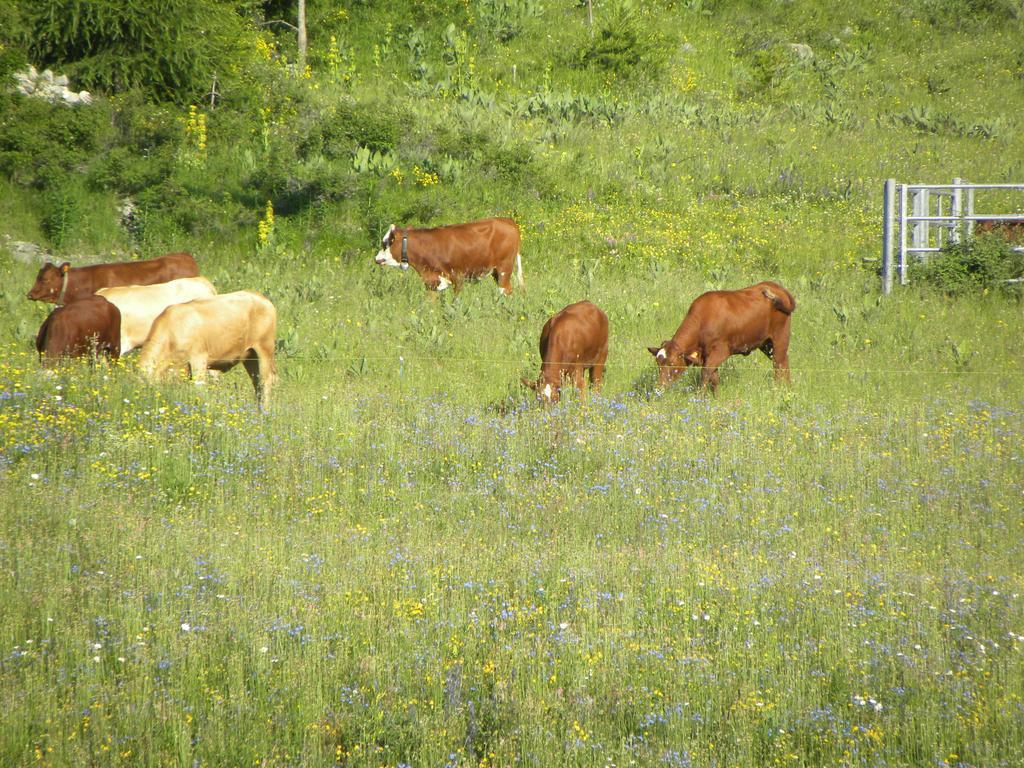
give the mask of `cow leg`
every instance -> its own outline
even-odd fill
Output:
[[[591,386],[595,391],[600,391],[603,382],[603,378],[605,365],[603,362],[590,367],[589,371]]]
[[[269,403],[269,392],[272,382],[267,379],[264,375],[262,360],[255,352],[254,350],[250,350],[250,356],[246,358],[242,361],[247,373],[253,384],[258,407],[262,410],[266,410]]]
[[[421,274],[425,289],[432,294],[432,298],[436,298],[437,292],[447,287],[447,284],[442,285],[443,278],[437,273],[426,272]]]
[[[276,368],[272,354],[272,349],[268,349],[264,344],[250,350],[251,355],[243,360],[245,368],[253,383],[258,404],[261,410],[268,410],[271,390],[276,380]]]
[[[775,380],[784,380],[788,383],[791,383],[788,355],[789,333],[789,329],[787,328],[774,340],[771,357],[773,361]]]
[[[199,384],[204,384],[206,379],[208,364],[208,358],[204,355],[192,355],[189,359],[190,376],[194,383]]]
[[[511,272],[503,272],[497,269],[493,273],[495,280],[500,291],[505,295],[509,295],[512,293]]]
[[[573,383],[579,392],[581,398],[585,398],[586,394],[584,367],[578,364],[572,366],[570,375]]]
[[[729,357],[729,351],[727,347],[712,347],[708,352],[701,373],[701,384],[704,388],[709,386],[713,395],[717,393],[719,381],[718,367]]]

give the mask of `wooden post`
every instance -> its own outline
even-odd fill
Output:
[[[307,55],[306,5],[305,0],[298,0],[297,37],[297,63],[300,77],[304,74],[306,65]]]
[[[592,0],[587,0],[588,19],[588,23],[591,37],[594,33],[593,28],[593,9]]]
[[[885,181],[883,192],[883,233],[882,256],[882,289],[884,294],[888,294],[892,291],[893,275],[893,231],[895,212],[895,190],[896,184],[895,179],[890,178]]]

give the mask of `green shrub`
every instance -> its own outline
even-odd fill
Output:
[[[1003,23],[1018,20],[1023,16],[1020,3],[1013,0],[920,0],[915,5],[931,25],[962,27],[981,24],[989,20],[999,23]]]
[[[160,183],[173,172],[173,151],[157,151],[147,155],[140,154],[125,146],[116,146],[100,157],[88,171],[88,180],[90,187],[97,190],[104,189],[126,194],[132,194]]]
[[[25,67],[28,62],[27,55],[21,43],[27,37],[23,14],[18,3],[0,0],[0,79],[6,83],[12,73]]]
[[[948,294],[960,294],[987,289],[995,289],[1011,292],[1018,290],[1019,283],[1006,282],[1024,277],[1024,253],[1017,252],[1003,237],[995,233],[986,233],[945,247],[928,261],[913,265],[911,271],[911,278],[936,287]]]
[[[476,15],[480,26],[499,42],[507,42],[519,34],[525,21],[530,18],[540,15],[542,8],[539,0],[476,0]]]
[[[198,3],[191,0],[165,0],[159,3],[126,3],[121,0],[35,0],[23,13],[28,32],[30,57],[40,65],[60,68],[85,88],[113,93],[137,87],[156,97],[185,103],[210,90],[215,74],[222,83],[237,78],[256,60],[255,29],[235,11],[235,3],[225,0]]]
[[[384,105],[373,103],[342,102],[335,110],[327,113],[315,123],[299,146],[299,156],[306,158],[319,154],[329,159],[336,159],[349,156],[359,146],[384,154],[395,149],[400,134],[399,127],[410,123],[409,118]]]
[[[117,141],[138,153],[148,155],[159,148],[177,144],[181,140],[182,131],[178,112],[172,107],[165,105],[148,102],[144,92],[137,88],[111,99],[113,110],[113,125],[117,132]]]
[[[46,192],[43,198],[43,208],[40,225],[54,248],[60,249],[68,244],[88,206],[82,204],[83,196],[80,179],[68,174],[56,174],[48,180]]]
[[[529,145],[522,143],[509,143],[503,146],[493,145],[484,152],[483,163],[496,177],[516,184],[523,183],[530,171],[535,171],[533,152]]]
[[[110,122],[110,110],[102,103],[71,108],[16,94],[0,94],[0,171],[19,183],[41,187],[45,185],[46,178],[54,172],[78,169],[86,165],[97,152],[107,149],[113,138]]]
[[[670,47],[656,33],[651,31],[641,18],[641,14],[631,2],[621,0],[612,6],[598,26],[594,35],[586,39],[573,54],[571,63],[582,68],[593,67],[625,76],[642,73],[656,75],[664,63],[664,53]]]
[[[0,78],[4,83],[9,82],[12,74],[27,67],[28,61],[24,51],[19,48],[7,45],[0,41]]]

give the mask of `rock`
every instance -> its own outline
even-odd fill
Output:
[[[800,61],[808,61],[813,60],[814,56],[813,49],[808,44],[802,43],[790,43],[789,48]]]
[[[49,253],[41,247],[31,242],[11,240],[9,235],[4,234],[3,237],[3,245],[15,260],[28,264],[45,262],[49,257]]]
[[[92,103],[92,95],[86,91],[75,92],[68,89],[69,80],[66,75],[56,75],[49,69],[40,74],[33,66],[29,66],[26,71],[14,73],[13,77],[17,84],[15,88],[21,94],[43,99],[52,104],[63,104],[67,106]]]

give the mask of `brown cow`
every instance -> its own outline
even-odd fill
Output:
[[[375,258],[376,264],[407,269],[410,265],[419,273],[428,290],[443,290],[453,285],[458,291],[464,279],[493,275],[501,291],[506,294],[512,293],[512,272],[515,267],[516,281],[521,289],[523,282],[520,251],[520,231],[515,222],[507,218],[489,218],[468,223],[425,229],[390,227]]]
[[[150,379],[157,378],[170,368],[188,368],[194,381],[201,384],[205,379],[207,368],[225,372],[241,361],[252,380],[260,408],[269,408],[270,393],[276,378],[275,354],[276,308],[266,297],[252,291],[238,291],[169,306],[156,318],[140,355],[138,364],[143,375]]]
[[[43,363],[48,366],[56,364],[60,358],[104,354],[114,359],[119,358],[120,350],[121,316],[116,306],[99,296],[88,296],[54,309],[42,324],[37,335],[36,348]]]
[[[983,219],[975,221],[974,235],[991,232],[999,234],[1006,240],[1011,243],[1020,243],[1024,242],[1024,220]]]
[[[592,388],[600,390],[608,351],[608,318],[600,308],[588,301],[582,301],[566,307],[548,319],[542,329],[539,347],[542,361],[540,378],[536,381],[522,379],[523,384],[537,391],[539,399],[548,402],[558,402],[563,379],[570,377],[581,394],[585,393],[584,372],[588,371]]]
[[[199,268],[193,256],[187,253],[170,253],[154,259],[131,262],[121,262],[81,267],[71,267],[70,263],[65,262],[58,267],[48,262],[40,270],[27,298],[57,304],[65,304],[92,294],[104,287],[131,285],[150,285],[184,277],[194,277],[199,275]]]
[[[791,313],[795,310],[796,301],[784,287],[772,282],[762,282],[740,290],[706,292],[694,300],[674,336],[657,347],[647,347],[659,366],[659,386],[667,386],[690,365],[701,366],[701,386],[710,384],[712,393],[716,392],[719,381],[718,368],[732,354],[748,354],[755,349],[760,349],[773,361],[776,379],[790,380],[788,358]]]

